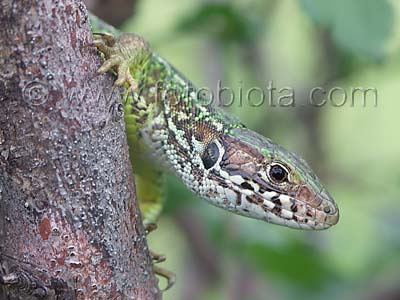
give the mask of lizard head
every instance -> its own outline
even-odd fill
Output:
[[[307,229],[325,229],[337,223],[339,218],[338,208],[333,200],[309,166],[303,159],[279,146],[268,139],[246,128],[234,128],[214,139],[208,143],[201,156],[207,179],[214,184],[214,189],[210,189],[206,197],[215,205],[222,207],[238,214],[253,218],[261,219],[271,223],[283,225],[294,228]]]

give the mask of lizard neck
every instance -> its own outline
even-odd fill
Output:
[[[221,110],[216,107],[201,95],[193,84],[169,64],[154,54],[146,66],[141,84],[141,93],[146,102],[146,106],[151,108],[151,112],[140,132],[145,142],[157,158],[175,172],[189,188],[198,192],[192,184],[197,181],[194,177],[198,174],[198,180],[205,177],[201,173],[204,169],[201,157],[208,144],[229,130],[243,126],[236,118],[227,115]]]

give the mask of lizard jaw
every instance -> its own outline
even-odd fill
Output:
[[[212,204],[221,207],[237,214],[266,221],[270,223],[286,226],[291,228],[300,229],[319,230],[326,229],[336,224],[339,218],[339,213],[337,208],[330,196],[325,192],[315,196],[322,199],[313,199],[313,201],[321,203],[318,208],[311,206],[310,203],[302,199],[282,193],[278,191],[265,188],[261,189],[251,181],[245,180],[237,175],[231,175],[217,167],[209,175],[210,180],[217,180],[221,181],[222,176],[224,179],[224,184],[218,183],[217,188],[217,193],[207,197]],[[327,206],[330,210],[329,213],[325,211]]]

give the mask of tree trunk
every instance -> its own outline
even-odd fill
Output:
[[[81,1],[65,0],[2,0],[0,4],[0,123],[0,299],[141,299],[160,299],[137,203],[126,141],[119,94],[112,90],[112,78],[108,75],[96,76],[96,70],[101,63],[95,49],[88,47],[92,39],[89,27],[87,10]]]

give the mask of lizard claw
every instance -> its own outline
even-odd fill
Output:
[[[161,291],[165,291],[169,289],[174,285],[176,280],[176,276],[175,274],[171,272],[161,268],[157,266],[153,266],[153,267],[155,274],[156,274],[163,277],[167,280],[167,286]]]
[[[95,32],[92,34],[101,36],[101,40],[105,42],[109,47],[113,47],[115,44],[116,40],[114,36],[112,34],[104,32]]]
[[[151,257],[154,263],[160,263],[165,261],[166,259],[165,255],[158,254],[151,251],[150,250]]]
[[[145,225],[146,235],[147,235],[153,231],[157,229],[157,224],[155,223],[149,223]]]

